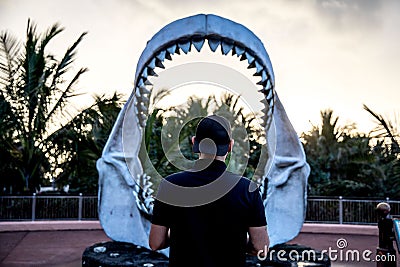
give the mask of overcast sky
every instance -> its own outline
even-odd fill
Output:
[[[66,30],[50,44],[53,52],[60,55],[85,31],[89,32],[79,47],[75,68],[88,67],[90,71],[81,78],[79,88],[91,93],[98,93],[118,91],[129,95],[133,86],[135,68],[140,55],[149,39],[165,25],[177,19],[199,13],[212,13],[228,18],[244,25],[253,31],[263,42],[271,58],[276,80],[276,90],[281,99],[293,124],[298,132],[308,131],[311,127],[310,120],[314,125],[319,123],[320,110],[331,108],[340,119],[339,123],[356,122],[360,131],[370,131],[373,127],[371,116],[361,107],[366,104],[375,111],[389,116],[399,111],[400,43],[400,0],[250,0],[246,1],[232,0],[209,0],[205,1],[185,0],[71,0],[67,1],[53,0],[0,0],[0,30],[8,30],[23,41],[28,17],[37,23],[39,31],[43,31],[56,22],[60,23]]]

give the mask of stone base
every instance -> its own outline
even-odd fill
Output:
[[[112,241],[111,242],[97,243],[85,249],[82,258],[82,267],[109,267],[113,266],[146,267],[150,267],[154,266],[161,267],[168,267],[168,258],[164,255],[150,250],[146,248],[129,243]]]
[[[130,243],[118,242],[106,242],[95,244],[84,251],[82,258],[82,267],[109,267],[114,266],[143,267],[168,267],[168,258],[164,255]],[[246,267],[280,267],[286,266],[290,267],[299,266],[309,266],[330,267],[330,260],[327,255],[323,255],[319,252],[307,247],[299,245],[292,245],[282,244],[270,249],[270,251],[265,259],[260,260],[255,256],[246,256]]]

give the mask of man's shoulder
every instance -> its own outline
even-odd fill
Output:
[[[182,172],[177,172],[169,175],[165,177],[165,180],[170,181],[172,181],[176,179],[180,179],[185,177],[189,174],[188,173],[187,171],[180,171]]]
[[[198,183],[194,183],[193,179],[189,179],[191,178],[198,177],[195,175],[197,174],[190,171],[182,171],[169,175],[163,179],[165,181],[163,182],[168,182],[172,183],[176,185],[185,186],[192,186]],[[235,185],[235,188],[239,190],[244,190],[251,192],[255,191],[258,187],[256,183],[245,177],[228,171],[225,171],[223,175],[230,180],[232,180],[237,181]]]
[[[176,172],[178,173],[171,174],[164,178],[163,180],[177,185],[181,185],[186,182],[188,182],[188,176],[190,176],[190,172],[186,171],[182,171],[180,172]]]

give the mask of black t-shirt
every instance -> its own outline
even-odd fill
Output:
[[[206,164],[205,160],[198,160],[193,169],[168,176],[165,180],[173,184],[187,188],[200,187],[210,184],[217,180],[225,180],[231,189],[216,200],[202,205],[193,206],[189,201],[187,205],[176,206],[156,200],[154,206],[152,223],[170,228],[170,267],[190,266],[194,267],[233,266],[241,267],[245,265],[246,244],[248,228],[266,225],[266,221],[264,208],[259,191],[249,180],[226,171],[226,166],[224,162],[215,160],[205,169],[200,168]],[[158,199],[172,194],[176,195],[177,191],[170,193],[166,181],[163,180],[159,188]],[[207,199],[213,192],[203,197]]]

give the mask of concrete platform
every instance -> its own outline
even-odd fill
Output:
[[[82,254],[86,247],[90,246],[95,243],[110,240],[103,231],[98,221],[38,221],[36,222],[0,222],[0,266],[11,267],[43,266],[70,267],[81,266],[81,260]],[[368,262],[362,259],[362,253],[368,250],[372,252],[370,258],[374,260],[376,248],[378,240],[378,230],[376,226],[345,225],[329,224],[305,224],[299,236],[289,243],[296,243],[312,247],[321,250],[331,251],[333,256],[338,258],[332,261],[332,266],[336,267],[347,266],[363,266],[368,267],[376,266],[376,262]],[[346,260],[346,254],[353,254],[353,250],[357,250],[360,254],[360,260]],[[332,252],[337,249],[336,253]]]
[[[103,231],[98,221],[39,221],[37,222],[0,222],[0,266],[20,267],[29,266],[41,266],[70,267],[81,266],[81,260],[82,254],[85,248],[95,243],[110,240]]]

